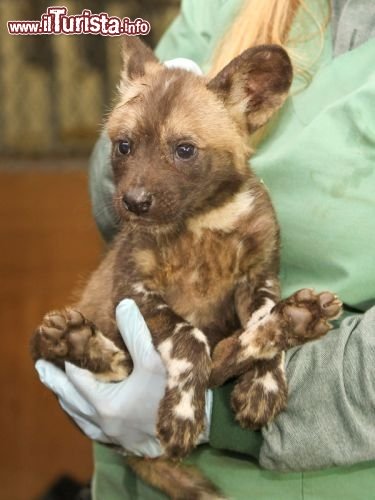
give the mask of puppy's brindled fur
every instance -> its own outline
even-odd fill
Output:
[[[67,360],[89,369],[105,380],[121,380],[131,371],[131,362],[118,333],[114,319],[114,307],[125,297],[134,299],[144,316],[167,370],[167,388],[159,409],[157,432],[167,458],[178,458],[187,454],[195,444],[203,428],[205,392],[209,385],[215,386],[234,376],[240,377],[231,398],[236,417],[243,426],[257,428],[270,421],[286,405],[287,391],[283,363],[283,350],[323,335],[331,328],[328,321],[340,312],[340,303],[329,291],[317,295],[307,288],[281,302],[278,278],[279,254],[279,232],[273,208],[265,188],[248,167],[249,156],[248,135],[266,122],[285,100],[292,80],[291,64],[285,50],[271,45],[251,48],[235,59],[211,81],[181,69],[170,69],[159,64],[152,52],[137,39],[127,38],[124,44],[124,66],[120,88],[120,101],[108,118],[107,130],[113,144],[112,159],[115,185],[114,206],[121,224],[118,235],[99,268],[94,272],[76,308],[47,314],[33,339],[33,357],[48,359],[60,365]],[[168,474],[164,474],[154,483],[174,498],[198,498],[215,494],[193,475],[187,480],[174,468],[176,482],[169,482]],[[132,466],[143,477],[151,479],[142,464],[143,460],[133,460]],[[167,467],[169,462],[155,460],[154,467]]]

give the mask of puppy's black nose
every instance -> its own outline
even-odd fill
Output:
[[[152,194],[148,193],[143,189],[137,189],[137,188],[127,192],[122,198],[124,205],[128,211],[132,212],[137,215],[141,215],[147,213],[152,205]]]

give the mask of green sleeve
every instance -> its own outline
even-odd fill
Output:
[[[104,240],[109,243],[116,233],[116,217],[112,205],[112,200],[114,189],[111,161],[111,143],[104,129],[96,143],[90,158],[89,169],[89,188],[93,215],[98,228]]]
[[[212,418],[211,423],[209,440],[210,444],[213,448],[231,451],[246,454],[254,458],[258,459],[262,440],[261,432],[241,428],[234,418],[230,403],[230,396],[235,383],[229,382],[223,386],[214,390],[213,395]]]

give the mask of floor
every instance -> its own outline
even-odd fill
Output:
[[[102,245],[90,212],[86,173],[82,168],[71,168],[48,170],[16,168],[0,172],[0,330],[2,338],[0,373],[0,435],[2,451],[0,461],[0,498],[6,500],[34,500],[51,483],[64,472],[80,480],[88,480],[92,470],[90,442],[79,433],[62,411],[51,393],[41,385],[34,370],[28,348],[29,338],[45,312],[66,305],[72,296],[72,290],[84,280],[100,259]]]

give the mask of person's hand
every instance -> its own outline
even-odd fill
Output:
[[[154,457],[162,455],[162,449],[156,436],[156,422],[159,403],[164,393],[166,381],[166,371],[161,359],[153,345],[150,333],[144,320],[134,301],[125,298],[116,308],[116,320],[120,332],[133,360],[134,368],[129,377],[122,382],[112,383],[98,382],[93,374],[69,363],[65,364],[65,373],[54,365],[44,360],[37,360],[36,367],[41,381],[56,394],[62,407],[74,420],[87,436],[94,440],[120,446],[124,451],[139,455]],[[212,397],[211,391],[206,392],[206,428],[200,439],[199,443],[208,442],[209,426],[211,417]]]

